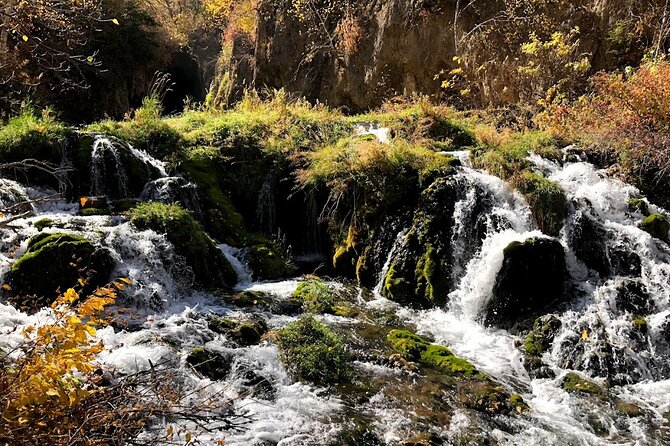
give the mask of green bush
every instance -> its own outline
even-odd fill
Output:
[[[304,380],[323,385],[347,381],[351,375],[342,338],[336,334],[324,324],[317,321],[312,316],[307,316],[289,324],[283,329],[279,331],[277,342],[282,351],[282,358],[286,366],[297,379]]]
[[[317,314],[330,313],[335,313],[336,297],[326,284],[319,280],[308,280],[299,284],[292,297],[302,301],[303,309],[308,312]]]

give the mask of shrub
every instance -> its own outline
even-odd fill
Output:
[[[307,316],[289,324],[284,329],[280,330],[277,342],[282,351],[282,357],[286,366],[294,375],[297,379],[310,381],[322,385],[347,381],[351,374],[342,338],[336,334],[325,325],[317,321],[312,316]]]
[[[623,177],[664,204],[670,204],[670,198],[666,193],[670,180],[667,173],[670,166],[670,89],[666,87],[670,82],[670,62],[661,61],[646,64],[629,74],[599,74],[591,78],[594,92],[569,105],[555,105],[538,118],[538,122],[553,133],[578,143],[602,160],[619,162]]]
[[[304,310],[310,313],[322,314],[323,313],[335,313],[336,297],[326,284],[319,280],[309,280],[300,283],[295,291],[291,296],[302,301]]]

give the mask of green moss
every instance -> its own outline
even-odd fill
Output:
[[[531,355],[540,356],[549,348],[557,331],[561,328],[561,320],[552,315],[537,318],[534,323],[532,330],[528,334],[525,340],[524,345],[526,352]]]
[[[214,241],[202,230],[196,221],[187,211],[176,205],[170,205],[159,203],[143,203],[132,209],[128,214],[131,222],[140,230],[149,229],[166,235],[167,239],[174,245],[176,253],[184,257],[188,265],[192,268],[197,285],[207,288],[235,284],[237,280],[234,270]]]
[[[111,215],[112,211],[109,209],[87,208],[86,208],[78,210],[78,215],[83,216],[96,216]]]
[[[301,301],[305,311],[316,314],[331,313],[335,312],[336,297],[326,284],[319,280],[309,280],[300,283],[292,295],[292,297]]]
[[[52,219],[47,218],[43,218],[33,223],[33,225],[38,231],[42,231],[44,228],[53,226],[54,222]]]
[[[361,311],[355,307],[347,305],[335,305],[333,308],[333,314],[343,317],[349,318],[353,318],[359,315]]]
[[[509,399],[510,404],[513,410],[518,414],[529,412],[531,410],[527,403],[525,402],[520,394],[512,394]]]
[[[433,367],[448,375],[455,376],[461,376],[478,379],[484,379],[485,375],[479,372],[472,364],[465,360],[456,356],[446,347],[431,343],[425,339],[407,330],[399,329],[391,331],[387,337],[393,349],[411,360],[423,363]]]
[[[648,203],[643,199],[636,198],[632,198],[628,200],[628,206],[630,211],[636,212],[640,212],[642,215],[647,216],[649,215]]]
[[[231,366],[231,362],[229,359],[218,353],[207,350],[203,348],[194,348],[189,354],[186,359],[186,362],[203,375],[213,380],[217,380],[224,379],[230,370]]]
[[[31,108],[25,108],[20,115],[9,120],[6,125],[0,128],[0,163],[15,162],[30,158],[57,163],[61,161],[62,145],[67,137],[73,133],[63,124],[56,121],[47,110],[40,117]],[[37,171],[33,174],[40,175]]]
[[[648,323],[645,318],[637,316],[633,321],[632,324],[633,324],[633,328],[640,333],[644,334],[648,333],[649,328],[648,327]]]
[[[89,288],[104,285],[109,279],[114,263],[107,251],[97,249],[85,238],[71,234],[59,233],[51,234],[42,232],[29,240],[28,247],[24,255],[13,264],[7,279],[14,293],[18,295],[34,294],[38,296],[44,296],[48,302],[40,302],[40,304],[51,304],[51,298],[59,288],[63,290],[77,285],[79,279],[87,279]]]
[[[421,360],[426,363],[431,365],[450,375],[455,375],[483,379],[485,376],[476,369],[472,364],[465,360],[456,356],[446,347],[440,345],[430,344],[421,354]]]
[[[639,225],[640,229],[644,230],[650,234],[654,237],[667,242],[668,240],[668,233],[670,230],[670,223],[667,218],[663,215],[659,214],[652,214],[647,217],[643,219]]]
[[[277,343],[282,351],[282,359],[286,366],[297,379],[313,382],[320,385],[336,383],[346,381],[350,378],[351,374],[342,338],[325,325],[315,320],[310,315],[289,324],[278,333]]]
[[[616,406],[617,410],[631,418],[638,417],[644,415],[644,412],[641,407],[633,403],[629,403],[621,401],[617,401]]]
[[[594,395],[601,395],[604,393],[604,389],[597,384],[589,380],[582,378],[575,373],[570,372],[566,375],[563,380],[561,387],[565,390],[569,392],[579,392]]]
[[[419,361],[423,352],[427,349],[430,344],[428,341],[412,332],[407,330],[397,329],[389,333],[387,338],[394,350],[405,356],[409,359],[415,361]]]
[[[563,225],[564,220],[567,214],[567,197],[561,188],[555,183],[549,180],[540,174],[528,171],[524,171],[512,178],[512,185],[523,194],[529,204],[532,213],[541,231],[552,236],[557,236]]]
[[[444,297],[440,291],[444,290],[446,285],[441,274],[441,269],[440,260],[435,249],[428,243],[425,253],[418,260],[415,272],[417,287],[416,292],[417,296],[424,295],[428,301],[432,302],[436,306],[440,305],[444,303]]]
[[[283,253],[278,244],[267,238],[259,235],[248,236],[245,243],[249,249],[248,259],[250,268],[254,273],[254,277],[258,279],[273,280],[294,275],[297,269],[284,252]]]
[[[197,186],[203,208],[208,212],[208,227],[216,237],[230,244],[239,244],[246,234],[242,217],[235,209],[230,198],[225,194],[219,181],[222,170],[221,164],[223,160],[218,149],[214,148],[200,148],[190,149],[180,164],[180,168]]]

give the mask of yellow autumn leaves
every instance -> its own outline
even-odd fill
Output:
[[[95,356],[103,350],[103,344],[95,339],[96,327],[105,325],[102,315],[106,307],[114,303],[117,289],[122,289],[130,282],[126,279],[120,279],[108,287],[100,288],[84,299],[73,289],[69,289],[52,304],[52,313],[47,323],[28,326],[23,331],[24,342],[17,348],[18,358],[3,369],[0,378],[0,398],[2,419],[11,426],[21,426],[33,423],[49,423],[59,419],[68,408],[77,405],[96,391],[86,377],[96,369]]]

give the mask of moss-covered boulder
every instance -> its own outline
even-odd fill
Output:
[[[624,278],[620,280],[617,285],[615,298],[616,310],[622,313],[626,312],[637,315],[647,315],[651,313],[656,309],[656,305],[643,281],[639,279]]]
[[[531,355],[540,356],[549,349],[562,324],[560,320],[554,315],[547,315],[537,318],[535,321],[532,329],[525,338],[524,347],[527,353]]]
[[[14,299],[20,306],[34,309],[50,304],[57,295],[57,290],[64,291],[79,284],[79,280],[83,279],[86,284],[83,291],[85,293],[108,283],[115,264],[108,250],[96,247],[87,239],[76,235],[63,233],[47,233],[43,232],[29,239],[27,250],[12,266],[5,279],[11,288],[10,295],[22,297]]]
[[[655,213],[656,214],[651,214],[647,217],[643,219],[639,225],[640,229],[644,230],[650,234],[654,237],[667,242],[669,241],[668,233],[670,232],[670,222],[665,216],[661,214]]]
[[[174,246],[175,252],[184,258],[193,271],[195,280],[195,285],[202,288],[210,288],[230,286],[234,285],[237,281],[236,273],[222,252],[212,239],[205,233],[193,217],[184,209],[176,205],[170,205],[159,203],[144,203],[133,208],[128,214],[131,222],[140,230],[150,229],[165,235]]]
[[[564,249],[557,240],[543,238],[530,238],[523,242],[512,242],[504,249],[502,266],[496,277],[492,298],[487,305],[484,315],[486,324],[509,329],[520,323],[527,323],[529,319],[550,308],[563,298],[565,278],[567,274]]]
[[[268,330],[267,324],[263,320],[239,321],[214,315],[208,317],[208,327],[216,333],[223,334],[241,346],[248,346],[258,344],[261,340],[263,336]]]
[[[644,199],[638,198],[632,198],[628,200],[628,205],[629,211],[634,212],[638,212],[646,217],[650,214],[648,204]]]
[[[191,350],[186,359],[187,364],[204,376],[213,380],[217,380],[224,379],[230,371],[232,363],[231,358],[220,353],[211,351],[204,348],[199,347]]]
[[[417,212],[414,217],[411,228],[399,245],[384,281],[382,293],[385,297],[400,303],[418,308],[427,308],[444,305],[451,286],[451,279],[448,273],[452,251],[451,241],[452,217],[457,196],[458,185],[453,178],[439,178],[421,193]]]
[[[592,395],[603,395],[605,391],[602,387],[594,382],[584,378],[575,373],[570,372],[562,379],[561,387],[565,390],[572,393],[582,393]]]
[[[245,239],[248,245],[248,264],[253,272],[255,279],[266,280],[273,280],[292,276],[298,270],[283,251],[279,247],[276,243],[262,236],[252,236]]]
[[[229,196],[225,191],[222,179],[225,173],[224,165],[225,161],[217,148],[194,148],[187,152],[179,165],[179,169],[186,174],[191,181],[196,184],[198,194],[205,216],[204,220],[206,228],[219,240],[232,245],[237,245],[242,241],[246,234],[242,217],[235,208]]]
[[[351,372],[344,346],[343,339],[324,324],[317,321],[312,316],[307,316],[289,324],[278,333],[277,342],[282,352],[282,361],[297,379],[308,381],[318,384],[325,385],[346,381],[351,377]]]
[[[523,194],[529,204],[532,213],[541,231],[546,234],[552,236],[558,236],[560,230],[563,226],[564,220],[567,214],[567,197],[561,188],[554,182],[537,173],[526,170],[513,177],[512,182],[513,186]]]
[[[484,379],[487,376],[480,372],[468,361],[458,357],[451,352],[448,348],[441,345],[433,344],[424,338],[413,333],[407,330],[398,329],[390,331],[388,339],[393,349],[413,361],[422,362],[438,369],[446,374],[480,379]]]

